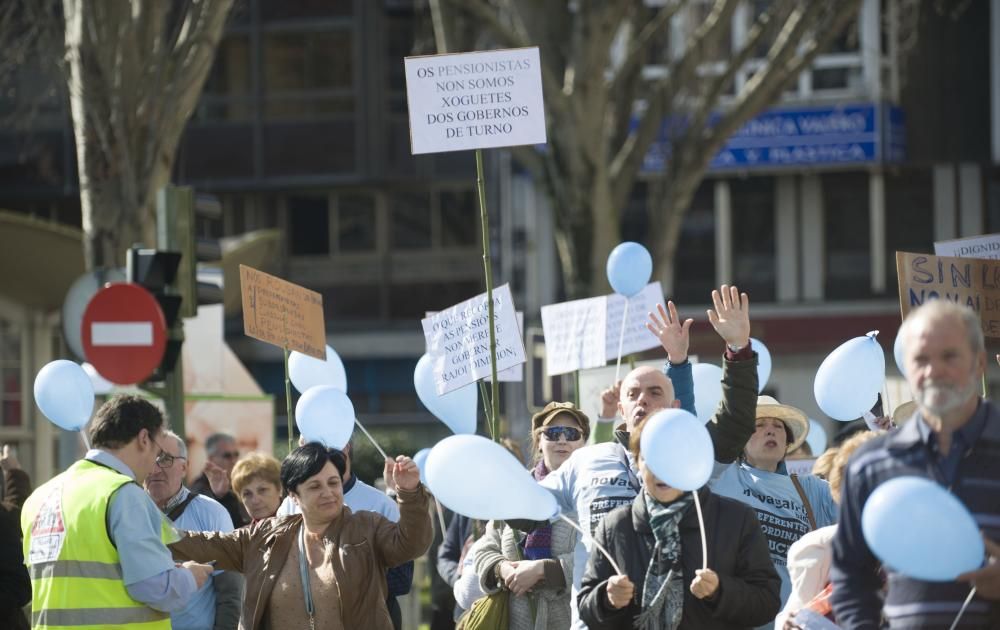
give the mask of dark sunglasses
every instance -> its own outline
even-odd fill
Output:
[[[566,440],[572,442],[581,439],[582,435],[581,431],[577,428],[566,426],[556,426],[543,429],[541,433],[542,433],[548,441],[558,441],[560,436],[564,436]]]

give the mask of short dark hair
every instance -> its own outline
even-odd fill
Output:
[[[205,443],[205,449],[210,455],[214,453],[219,444],[225,442],[235,442],[235,438],[229,434],[223,433],[215,433],[208,437]]]
[[[142,430],[146,429],[151,437],[155,437],[163,428],[164,420],[161,411],[146,399],[133,395],[120,395],[112,398],[101,406],[91,424],[88,432],[91,445],[95,447],[118,449],[135,439]]]
[[[338,471],[342,479],[346,471],[346,463],[343,453],[317,442],[310,442],[291,451],[281,464],[280,476],[282,484],[286,492],[295,492],[298,485],[320,472],[327,462],[332,463]]]

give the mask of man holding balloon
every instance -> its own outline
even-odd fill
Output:
[[[638,468],[627,448],[630,433],[641,420],[663,409],[680,406],[694,414],[693,388],[690,363],[687,358],[691,320],[681,321],[674,305],[669,302],[667,308],[660,307],[658,316],[650,314],[649,330],[658,337],[668,356],[667,373],[648,367],[641,367],[629,373],[622,382],[618,406],[623,422],[616,434],[616,441],[584,447],[576,451],[566,463],[540,483],[551,490],[564,513],[576,516],[580,524],[592,534],[605,515],[621,505],[630,505],[641,487]],[[747,411],[732,414],[735,426],[709,423],[717,461],[731,462],[738,456],[753,428],[753,413],[757,392],[756,358],[749,344],[749,299],[735,287],[724,285],[712,294],[714,309],[709,310],[709,321],[727,345],[723,382],[730,408]],[[583,627],[578,616],[576,598],[589,554],[589,540],[578,542],[574,562],[573,614],[575,627]]]
[[[843,483],[840,525],[833,543],[833,607],[838,623],[845,628],[879,628],[883,617],[894,627],[919,628],[1000,628],[1000,548],[994,541],[1000,540],[1000,501],[997,490],[1000,474],[1000,408],[979,396],[986,360],[984,340],[977,313],[945,300],[934,300],[912,311],[900,329],[906,377],[917,404],[916,414],[899,429],[866,443],[850,460]],[[879,566],[888,574],[888,593],[882,602]]]

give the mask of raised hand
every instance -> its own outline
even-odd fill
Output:
[[[401,455],[396,457],[393,473],[393,477],[397,488],[403,490],[410,491],[415,490],[420,486],[419,469],[414,461],[408,457]]]
[[[672,301],[668,301],[666,310],[662,304],[657,304],[658,314],[648,313],[649,320],[646,324],[647,329],[658,338],[662,346],[667,353],[669,362],[679,364],[687,360],[689,344],[689,329],[694,320],[690,318],[681,323],[678,316],[676,307]]]
[[[396,490],[396,485],[394,475],[395,462],[392,458],[386,457],[384,464],[383,476],[387,489],[394,491]]]
[[[996,602],[1000,600],[1000,545],[983,536],[988,559],[985,567],[957,576],[957,581],[970,583],[976,588],[977,596]]]
[[[707,311],[710,324],[729,346],[744,348],[749,342],[750,332],[749,309],[749,299],[746,293],[740,294],[736,286],[722,285],[719,290],[713,290],[712,297],[714,308]]]
[[[205,473],[210,485],[211,490],[216,497],[223,497],[230,491],[231,487],[229,475],[225,469],[215,464],[210,461],[206,461],[205,468]]]
[[[612,386],[602,391],[601,396],[601,409],[600,418],[614,418],[617,414],[617,407],[620,397],[620,390],[622,383],[621,379]]]
[[[20,469],[21,467],[17,458],[15,449],[7,444],[2,445],[2,453],[0,453],[0,467],[5,471]]]

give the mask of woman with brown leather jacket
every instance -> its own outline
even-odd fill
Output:
[[[660,481],[644,462],[639,447],[644,421],[630,437],[630,448],[638,461],[644,487],[632,504],[619,507],[607,515],[596,531],[595,541],[607,549],[626,575],[617,575],[605,556],[596,553],[591,556],[578,595],[580,616],[591,630],[645,629],[683,630],[709,628],[721,630],[755,627],[771,621],[780,609],[780,579],[771,561],[766,540],[753,510],[742,503],[713,494],[705,486],[697,492],[703,509],[708,550],[707,570],[704,566],[698,520],[691,493],[678,490]]]
[[[419,482],[419,470],[410,458],[398,456],[394,470],[401,518],[396,524],[374,512],[353,512],[343,504],[342,476],[346,466],[342,453],[313,442],[293,450],[281,465],[282,484],[301,510],[301,515],[268,518],[251,527],[228,533],[190,532],[171,547],[176,558],[215,561],[218,569],[242,572],[247,580],[240,627],[249,629],[308,628],[319,630],[365,629],[393,630],[386,603],[386,569],[416,558],[427,551],[432,537],[428,495]]]

